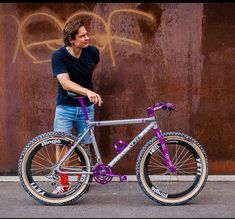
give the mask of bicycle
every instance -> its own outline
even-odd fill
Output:
[[[136,177],[139,185],[144,194],[156,203],[162,205],[181,205],[187,203],[198,195],[202,190],[207,182],[208,174],[208,159],[205,151],[198,141],[186,134],[179,132],[168,132],[164,133],[160,130],[156,112],[160,110],[165,110],[171,112],[176,111],[175,104],[169,103],[157,103],[153,106],[147,107],[148,117],[144,118],[114,120],[100,121],[89,121],[82,97],[69,93],[73,98],[77,98],[80,102],[83,110],[86,127],[82,133],[76,137],[73,135],[60,132],[47,132],[36,137],[27,144],[20,155],[18,163],[18,174],[21,184],[27,193],[38,202],[47,205],[64,205],[72,203],[82,197],[87,191],[93,179],[98,183],[104,185],[108,183],[115,177],[119,177],[120,182],[127,181],[126,175],[113,173],[112,167],[126,154],[152,129],[155,136],[146,142],[141,149],[136,160]],[[147,124],[138,135],[133,138],[129,143],[119,140],[114,144],[117,154],[108,164],[103,163],[96,140],[93,127],[132,124],[144,123]],[[59,184],[60,174],[65,174],[69,177],[70,189],[62,194],[53,194],[54,188]],[[92,156],[86,145],[79,144],[88,131],[92,137],[92,145],[96,160],[94,166]],[[56,147],[60,147],[62,152],[64,148],[67,153],[61,153],[58,163],[55,156]]]

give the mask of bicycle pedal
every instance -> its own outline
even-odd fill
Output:
[[[127,181],[127,176],[125,175],[121,175],[119,176],[120,182],[122,182]]]

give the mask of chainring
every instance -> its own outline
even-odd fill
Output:
[[[104,164],[101,164],[97,165],[93,171],[93,176],[96,182],[97,182],[101,184],[106,184],[110,182],[112,180],[113,176],[111,176],[112,172],[112,170],[108,165]]]

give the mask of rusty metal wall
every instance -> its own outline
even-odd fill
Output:
[[[202,144],[208,154],[210,174],[235,174],[234,156],[235,152],[234,140],[234,99],[235,17],[234,12],[235,4],[206,3],[87,3],[0,3],[0,93],[0,174],[13,175],[17,173],[17,164],[19,155],[29,140],[42,133],[52,130],[57,83],[52,77],[50,61],[50,54],[57,48],[63,45],[61,31],[65,22],[76,16],[83,16],[91,38],[91,43],[99,47],[101,54],[101,60],[94,76],[95,90],[101,94],[104,101],[103,107],[96,107],[95,120],[101,120],[143,117],[147,116],[146,108],[158,101],[169,101],[177,104],[178,112],[163,120],[161,126],[163,131],[181,131],[193,136]],[[97,139],[105,164],[116,154],[113,145],[119,138],[127,142],[142,129],[142,125],[127,125],[122,127],[118,126],[96,128]],[[141,146],[148,139],[146,138],[139,143],[138,148],[134,149],[115,166],[114,171],[128,174],[135,174],[135,161]]]

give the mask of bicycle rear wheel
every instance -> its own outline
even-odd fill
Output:
[[[196,140],[189,136],[178,132],[169,132],[163,134],[171,161],[176,169],[176,172],[172,173],[168,170],[163,157],[158,139],[155,137],[146,143],[138,155],[136,166],[136,172],[137,180],[143,192],[151,199],[161,205],[179,205],[184,204],[196,197],[202,190],[207,180],[208,174],[208,160],[205,152],[201,145]]]
[[[40,202],[47,205],[64,205],[76,200],[82,196],[88,188],[93,176],[89,174],[65,174],[53,173],[53,169],[57,162],[64,154],[76,141],[76,136],[70,135],[60,132],[49,132],[40,135],[29,142],[21,153],[18,164],[18,173],[22,186],[31,197]],[[85,146],[78,145],[68,157],[63,164],[63,168],[72,168],[77,171],[87,172],[91,172],[91,162],[89,152]],[[54,192],[57,187],[61,185],[62,180],[67,182],[68,185],[61,187],[65,190],[58,194]],[[58,152],[58,146],[60,149],[56,157],[56,149]]]

